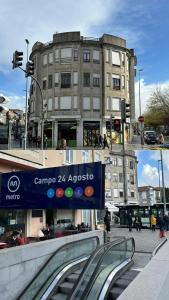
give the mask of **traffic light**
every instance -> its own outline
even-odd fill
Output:
[[[121,119],[123,123],[126,123],[126,119],[129,118],[130,118],[130,105],[128,102],[127,104],[125,100],[122,100],[121,103]]]
[[[28,61],[26,65],[26,76],[25,74],[26,77],[31,76],[34,74],[34,62],[32,61]]]
[[[12,68],[14,69],[18,67],[22,66],[23,54],[23,52],[20,52],[16,50],[13,55],[13,60],[12,61],[13,67]]]
[[[120,119],[114,119],[114,131],[119,132],[121,131],[121,124]]]

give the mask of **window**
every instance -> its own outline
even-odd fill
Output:
[[[73,163],[73,150],[65,150],[65,162],[69,163]]]
[[[89,151],[88,150],[84,150],[80,152],[82,152],[82,163],[87,163],[89,159]]]
[[[84,73],[83,76],[83,86],[86,87],[90,87],[90,73]]]
[[[111,101],[112,101],[111,104],[111,110],[116,111],[120,111],[120,99],[118,98],[112,98]]]
[[[59,73],[57,73],[59,72],[55,73],[55,84],[54,82],[55,87],[58,87],[59,85]]]
[[[112,74],[112,88],[115,90],[120,90],[120,75]]]
[[[118,198],[118,189],[113,189],[113,194],[114,198]]]
[[[117,158],[112,158],[112,164],[113,166],[117,166]]]
[[[123,196],[123,190],[120,190],[119,193],[120,198],[124,197]]]
[[[96,97],[94,97],[93,100],[93,109],[96,110],[100,110],[100,98]]]
[[[83,61],[86,62],[90,62],[90,51],[88,50],[83,50]]]
[[[106,62],[109,62],[110,60],[110,50],[108,49],[106,49],[106,54],[105,52],[106,56]]]
[[[101,155],[100,154],[96,152],[95,154],[94,152],[94,161],[96,162],[101,161]]]
[[[77,97],[78,96],[74,96],[73,99],[73,108],[76,109],[78,108]]]
[[[55,61],[58,61],[59,59],[59,49],[55,49]]]
[[[112,64],[118,66],[120,66],[120,52],[114,51],[112,51]]]
[[[53,53],[49,53],[49,64],[52,64],[53,62]]]
[[[43,65],[47,65],[47,55],[44,55],[43,58]]]
[[[52,111],[53,99],[51,97],[49,100],[48,98],[47,109],[48,111]]]
[[[118,182],[118,174],[114,173],[113,175],[112,173],[112,181],[114,182]]]
[[[134,191],[131,191],[131,197],[134,198],[135,196],[135,195]]]
[[[111,173],[110,172],[106,172],[105,174],[105,178],[109,180],[111,180]]]
[[[70,88],[71,86],[71,73],[61,73],[61,88]]]
[[[68,59],[72,58],[72,48],[62,48],[61,51],[61,59],[63,59],[70,58]]]
[[[107,97],[106,105],[106,109],[109,110],[111,110],[111,98],[109,97]]]
[[[60,98],[60,109],[67,109],[65,110],[71,109],[71,96],[63,96],[61,97]]]
[[[125,63],[125,53],[122,53],[122,57],[121,55],[122,59],[122,64],[124,67]]]
[[[122,166],[123,162],[122,158],[118,158],[118,166]]]
[[[134,184],[134,175],[130,175],[130,184]]]
[[[74,85],[78,85],[78,72],[73,72],[73,83]]]
[[[125,76],[123,74],[122,76],[121,80],[122,78],[121,83],[121,88],[124,89],[125,89]]]
[[[119,173],[119,182],[122,183],[123,183],[124,179],[123,173]]]
[[[53,82],[52,78],[53,80],[52,75],[48,75],[48,89],[51,89],[53,85],[53,83],[52,80]]]
[[[100,51],[98,50],[93,50],[93,62],[94,62],[98,63],[100,60]]]
[[[78,59],[78,49],[74,49],[74,61],[77,61]]]
[[[100,74],[95,74],[94,72],[93,77],[93,86],[98,87],[100,87]]]
[[[57,109],[55,110],[59,109],[59,104],[58,97],[55,97],[54,104],[54,109]]]
[[[90,110],[90,98],[88,97],[83,97],[83,109],[86,110]]]
[[[106,73],[106,86],[110,86],[110,73]]]
[[[134,169],[134,161],[132,160],[130,160],[130,169]]]
[[[42,84],[42,89],[45,90],[46,90],[47,86],[47,82],[46,78],[44,78]]]

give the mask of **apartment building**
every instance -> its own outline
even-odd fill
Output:
[[[162,202],[161,199],[161,191],[160,187],[144,186],[142,186],[138,188],[139,198],[139,204],[142,205],[152,205],[157,204]]]
[[[80,32],[67,32],[63,33],[55,33],[51,42],[44,44],[40,42],[36,42],[33,47],[30,59],[34,61],[35,71],[34,76],[38,82],[41,88],[41,92],[36,82],[32,80],[29,104],[29,127],[32,132],[32,137],[42,136],[42,130],[48,137],[49,146],[55,147],[59,147],[62,139],[66,139],[68,147],[94,146],[98,134],[106,134],[110,138],[111,119],[113,122],[113,127],[112,137],[115,142],[120,142],[121,138],[121,100],[125,99],[130,105],[130,113],[131,117],[127,119],[125,126],[126,139],[130,140],[132,133],[132,123],[135,122],[135,107],[134,82],[136,59],[133,49],[126,48],[126,41],[122,38],[106,34],[99,38],[89,38],[81,36]]]

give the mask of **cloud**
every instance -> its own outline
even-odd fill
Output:
[[[80,1],[76,0],[72,1],[66,0],[51,0],[48,2],[44,0],[35,1],[19,0],[15,1],[11,0],[1,0],[1,7],[0,24],[2,24],[0,31],[1,49],[0,63],[2,71],[5,65],[8,65],[7,69],[11,68],[10,67],[13,52],[17,49],[26,53],[26,46],[25,39],[30,40],[30,48],[36,41],[47,42],[53,39],[53,33],[57,32],[72,31],[81,31],[82,35],[87,35],[91,33],[90,28],[95,25],[106,21],[111,16],[113,18],[122,7],[121,1],[117,0],[94,0],[92,1],[88,0]]]
[[[160,82],[148,84],[145,82],[144,78],[141,78],[140,81],[140,91],[141,107],[141,111],[143,115],[145,111],[147,106],[150,102],[150,97],[153,92],[158,85],[160,85],[162,89],[168,88],[169,86],[169,80],[168,80],[164,82]],[[136,81],[135,84],[135,102],[136,114],[136,118],[140,115],[139,108],[139,81]]]
[[[158,178],[158,169],[155,167],[150,166],[152,165],[146,164],[142,166],[144,167],[143,168],[142,175],[145,176],[148,180],[152,181],[150,180],[154,181],[154,179]]]
[[[4,101],[4,105],[9,108],[12,108],[24,110],[25,108],[26,99],[25,96],[21,96],[14,94],[8,93],[10,92],[0,91],[0,96],[1,96],[5,97],[6,101],[5,103]]]

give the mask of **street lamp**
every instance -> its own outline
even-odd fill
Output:
[[[163,196],[164,210],[164,214],[166,214],[166,197],[165,192],[164,177],[163,163],[163,159],[162,150],[160,150],[161,165],[162,179],[162,186]]]
[[[158,171],[159,181],[159,185],[160,199],[160,204],[161,202],[161,190],[160,177],[160,166],[161,160],[158,160]]]
[[[144,71],[142,70],[144,69],[140,69],[138,70],[139,74],[139,115],[141,116],[142,113],[141,108],[141,96],[140,81],[140,72]],[[140,131],[141,145],[143,145],[144,144],[143,139],[143,130],[142,121],[140,124]]]
[[[28,77],[26,77],[26,99],[25,114],[25,131],[24,144],[24,148],[26,151],[27,145],[27,129],[28,125],[27,127],[28,123],[27,125],[28,121],[27,119],[28,105]],[[28,39],[25,39],[25,41],[27,45],[27,63],[29,58],[28,57],[29,43]]]

